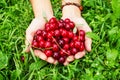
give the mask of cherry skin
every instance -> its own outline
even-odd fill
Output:
[[[63,39],[65,43],[69,43],[69,38],[63,38]]]
[[[71,21],[69,24],[71,29],[73,29],[75,26],[74,22]]]
[[[58,61],[59,63],[63,64],[65,62],[65,58],[64,57],[60,57]]]
[[[71,52],[74,56],[78,51],[76,48],[72,48]]]
[[[82,51],[85,49],[84,42],[81,42],[79,50]]]
[[[49,48],[52,47],[52,43],[48,41],[46,41],[45,44],[45,48]]]
[[[49,22],[50,23],[56,23],[57,22],[56,17],[55,19],[54,17],[50,19]]]
[[[74,45],[75,43],[75,48],[79,49],[81,44],[80,41],[75,41]]]
[[[42,30],[38,29],[40,30],[37,30],[35,34],[37,35],[41,35],[42,34]]]
[[[59,50],[59,46],[58,48],[57,44],[53,44],[52,48],[54,52],[60,51]]]
[[[61,34],[63,37],[67,37],[68,36],[68,32],[65,30],[63,30]]]
[[[38,48],[38,42],[35,40],[32,41],[32,46]]]
[[[68,45],[70,44],[65,44],[63,48],[64,50],[68,50],[70,46]]]
[[[45,50],[44,52],[47,57],[49,57],[53,55],[53,52],[50,50]]]
[[[43,40],[42,39],[39,43],[39,47],[42,48],[44,48],[45,44],[45,41]]]
[[[68,36],[70,39],[74,37],[74,33],[70,31],[68,32]]]
[[[60,56],[59,52],[54,52],[53,54],[53,58],[57,60],[61,57]]]
[[[74,48],[75,46],[74,42],[71,42],[70,44],[70,48]]]
[[[54,36],[59,37],[60,35],[60,31],[59,30],[55,30],[54,32]]]
[[[70,21],[69,17],[68,19],[67,17],[64,21],[65,23],[69,23]]]

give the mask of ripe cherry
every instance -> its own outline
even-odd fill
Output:
[[[69,44],[65,44],[63,47],[64,50],[68,50],[69,48]]]
[[[59,63],[63,64],[65,61],[65,57],[60,57],[58,61]]]
[[[85,49],[84,42],[81,42],[79,50],[82,51]]]
[[[32,45],[32,46],[37,48],[39,46],[37,41],[35,40],[33,40]]]
[[[58,48],[57,44],[53,44],[52,48],[54,52],[60,51],[59,50],[59,46]]]
[[[79,49],[81,44],[80,41],[76,41],[74,42],[75,44],[75,48]]]
[[[74,56],[78,51],[76,48],[72,48],[71,52]]]
[[[65,23],[69,23],[70,21],[69,17],[68,19],[67,17],[64,21]]]
[[[60,56],[59,52],[54,52],[53,54],[53,58],[58,60],[60,57]]]
[[[49,48],[52,47],[52,43],[48,41],[46,41],[45,44],[45,48]]]
[[[53,52],[50,50],[45,50],[44,53],[45,53],[47,57],[49,57],[53,55]]]

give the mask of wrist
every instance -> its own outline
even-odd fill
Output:
[[[62,10],[63,17],[69,17],[67,18],[72,17],[81,17],[81,13],[80,9],[76,6],[72,5],[66,5],[68,6],[64,6]]]

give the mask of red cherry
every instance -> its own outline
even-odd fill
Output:
[[[75,26],[74,22],[71,21],[69,24],[71,29],[73,29]]]
[[[49,22],[50,23],[56,23],[57,22],[56,17],[55,19],[54,17],[50,19]]]
[[[49,57],[53,55],[52,51],[50,50],[45,50],[44,52],[47,57]]]
[[[45,44],[45,48],[49,48],[52,47],[52,43],[48,41],[46,41]]]
[[[63,64],[65,61],[65,57],[60,57],[58,61],[59,63]]]
[[[70,44],[70,48],[74,48],[75,46],[74,42],[71,42]]]
[[[84,42],[81,42],[79,50],[82,51],[85,49]]]
[[[57,24],[54,23],[50,24],[50,28],[51,30],[55,30],[56,26],[56,25]]]
[[[48,33],[44,30],[43,29],[41,36],[42,34],[42,37],[46,38],[47,34]]]
[[[83,42],[85,41],[85,36],[80,36],[80,41]]]
[[[58,37],[60,36],[60,31],[59,30],[55,30],[54,33],[55,36]]]
[[[53,58],[58,60],[60,57],[60,56],[59,52],[54,52],[53,54]]]
[[[45,24],[45,29],[46,31],[50,31],[51,29],[50,28],[50,24],[48,23]]]
[[[36,35],[41,35],[42,33],[42,29],[41,31],[40,29],[36,31]]]
[[[74,56],[78,51],[76,48],[72,48],[71,52]]]
[[[85,31],[84,30],[80,30],[79,32],[80,36],[85,36]]]
[[[52,48],[54,52],[55,52],[59,51],[59,47],[55,44],[53,44],[53,48]]]
[[[69,17],[68,19],[67,17],[64,21],[65,23],[69,23],[70,21]]]
[[[41,36],[36,36],[36,38],[38,42],[44,39],[43,38],[42,36]]]
[[[78,40],[78,36],[74,36],[73,39],[73,41],[77,41]]]
[[[69,38],[73,38],[74,37],[74,33],[70,31],[69,30],[68,35]]]
[[[49,32],[47,35],[47,38],[51,39],[52,37],[52,33]]]
[[[32,46],[37,48],[38,46],[38,42],[35,40],[32,41]]]
[[[63,48],[64,50],[68,50],[69,48],[69,44],[65,44]]]
[[[60,50],[60,56],[66,56],[65,50],[61,49],[63,50]]]
[[[45,44],[45,41],[43,40],[42,39],[39,43],[39,47],[44,48]]]
[[[63,30],[61,34],[63,37],[67,37],[68,36],[68,32],[65,30]]]
[[[63,39],[65,43],[69,43],[69,38],[65,38],[67,37],[63,38]]]
[[[64,27],[64,24],[63,23],[59,21],[58,23],[59,29]]]
[[[65,27],[65,29],[69,31],[71,28],[69,24],[66,24]]]
[[[81,44],[80,41],[75,41],[75,48],[79,49]]]

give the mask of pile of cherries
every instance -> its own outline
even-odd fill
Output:
[[[32,43],[32,47],[40,50],[48,57],[53,57],[56,61],[57,59],[59,63],[64,63],[67,57],[71,55],[75,55],[78,52],[80,52],[84,50],[85,49],[84,45],[85,37],[85,32],[83,30],[79,30],[76,28],[74,22],[73,22],[68,18],[67,18],[64,20],[62,20],[62,19],[58,21],[56,18],[51,18],[45,25],[45,30],[37,30],[34,36],[33,42]],[[77,30],[75,33],[75,27]]]

